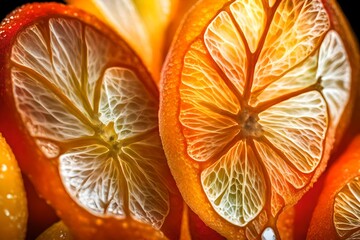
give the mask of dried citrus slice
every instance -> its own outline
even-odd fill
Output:
[[[360,239],[360,136],[356,136],[348,147],[330,168],[327,172],[324,183],[324,187],[321,192],[320,196],[313,213],[307,237],[309,239]]]
[[[106,1],[102,0],[93,0],[89,1],[79,0],[67,0],[68,3],[91,13],[95,15],[108,24],[120,34],[133,48],[142,58],[145,63],[149,68],[154,77],[155,81],[159,82],[159,74],[164,56],[164,42],[166,35],[166,31],[167,27],[175,13],[175,10],[178,4],[178,0],[149,0],[145,1],[135,0]]]
[[[172,47],[163,71],[160,110],[160,130],[168,162],[184,200],[205,223],[229,239],[263,237],[267,239],[279,235],[276,226],[277,217],[285,207],[296,203],[324,170],[336,137],[340,139],[341,133],[347,124],[354,96],[354,82],[359,77],[356,65],[359,61],[358,50],[354,37],[335,2],[318,0],[228,1],[215,1],[205,0],[196,4],[185,20]]]
[[[57,213],[77,238],[116,239],[132,234],[146,238],[156,229],[160,229],[170,237],[176,237],[179,232],[178,220],[181,216],[181,207],[176,206],[182,200],[176,189],[166,162],[159,135],[158,124],[158,90],[151,77],[137,56],[122,39],[94,17],[74,8],[59,4],[32,4],[21,7],[6,18],[0,28],[1,38],[0,60],[1,70],[0,127],[19,160],[20,166],[34,184],[38,192],[56,209]]]
[[[26,195],[19,166],[9,145],[0,133],[0,233],[2,239],[11,239],[18,240],[25,239],[27,219],[28,213]]]

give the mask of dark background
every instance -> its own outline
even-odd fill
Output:
[[[356,34],[358,39],[360,39],[360,28],[359,30],[360,24],[360,11],[359,7],[354,6],[358,4],[356,0],[338,0],[339,4],[349,21],[352,26],[353,29]],[[25,3],[32,2],[45,2],[44,0],[40,0],[36,1],[32,0],[0,0],[0,19],[2,20],[6,15],[7,14],[17,7]],[[63,2],[65,1],[59,0],[54,0],[54,2]],[[49,1],[51,0],[46,0]]]

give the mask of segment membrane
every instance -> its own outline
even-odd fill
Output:
[[[233,146],[228,152],[215,163],[201,173],[201,180],[203,188],[211,204],[219,215],[231,223],[241,227],[246,225],[252,220],[257,217],[263,208],[265,203],[266,185],[263,173],[261,167],[252,150],[245,142],[241,141]]]
[[[259,102],[268,101],[287,94],[303,89],[312,85],[317,82],[316,72],[317,74],[317,61],[318,55],[316,54],[311,56],[307,59],[301,64],[297,67],[293,69],[289,72],[279,79],[275,78],[274,82],[270,81],[268,82],[269,86],[263,85],[259,85],[259,88],[255,90],[258,91],[258,95],[254,93],[251,97],[250,102],[252,106],[256,106]],[[265,85],[265,82],[261,83]]]
[[[267,109],[259,114],[259,123],[263,126],[264,134],[274,145],[280,152],[284,153],[290,162],[300,171],[304,173],[309,173],[313,171],[319,163],[322,157],[323,149],[323,144],[325,137],[328,124],[328,120],[326,104],[321,95],[316,91],[311,91],[281,102]]]
[[[347,236],[346,240],[347,239],[357,239],[356,236],[360,236],[360,177],[355,177],[340,190],[335,197],[334,207],[334,211],[333,216],[335,228],[339,236],[342,237]],[[349,235],[351,231],[351,235]]]
[[[194,42],[186,54],[184,60],[184,65],[182,73],[182,82],[180,88],[181,99],[185,102],[189,102],[198,105],[210,105],[212,109],[225,110],[232,114],[236,114],[240,111],[239,101],[228,87],[215,69],[214,63],[210,60],[206,54],[206,49],[202,42]]]
[[[184,104],[180,114],[180,122],[184,127],[183,131],[187,144],[187,152],[191,158],[197,161],[207,161],[221,151],[240,131],[238,124],[234,119],[225,116],[211,111],[209,109],[188,104],[189,105]]]
[[[60,175],[65,188],[73,199],[81,206],[93,214],[103,217],[108,216],[124,218],[128,212],[135,218],[157,228],[161,227],[169,211],[169,193],[163,175],[168,171],[158,131],[158,100],[132,70],[120,66],[134,60],[126,55],[128,50],[111,42],[94,29],[85,26],[78,20],[54,18],[47,22],[44,20],[21,31],[13,45],[11,57],[13,89],[16,106],[28,130],[41,151],[49,158],[58,158]]]
[[[142,82],[138,78],[134,72],[128,69],[119,67],[114,67],[107,69],[104,75],[100,101],[100,120],[104,125],[108,125],[110,122],[114,122],[114,129],[118,136],[118,140],[123,140],[153,129],[157,127],[158,118],[157,113],[157,101],[146,89]]]
[[[322,78],[323,94],[328,106],[331,119],[331,127],[334,128],[337,126],[345,108],[345,107],[349,100],[351,79],[351,70],[349,61],[344,46],[340,37],[335,31],[330,31],[326,36],[320,48],[318,69],[317,74],[317,78]]]
[[[124,154],[120,156],[122,159],[122,167],[125,177],[127,180],[129,191],[129,198],[130,210],[133,216],[140,221],[150,223],[156,228],[159,229],[162,225],[169,211],[169,194],[165,184],[167,180],[162,178],[165,174],[164,169],[168,169],[165,160],[164,162],[165,156],[162,147],[159,135],[155,134],[142,140],[123,147],[122,150]]]
[[[121,60],[125,59],[127,52],[121,49],[107,39],[106,36],[101,35],[97,32],[91,28],[85,28],[85,38],[87,58],[87,80],[86,91],[92,108],[94,108],[97,103],[98,99],[95,98],[95,93],[96,83],[100,81],[104,74],[105,70],[109,67],[110,62],[112,67]]]
[[[271,146],[269,146],[262,142],[254,140],[257,151],[261,159],[265,166],[270,178],[272,189],[271,204],[273,217],[277,214],[285,204],[287,204],[292,197],[296,190],[301,188],[308,184],[311,176],[306,175],[301,173],[290,164],[284,159],[277,154]]]
[[[246,76],[246,70],[247,66],[246,57],[246,52],[244,44],[237,30],[228,13],[223,11],[217,15],[215,19],[209,24],[205,32],[204,37],[204,42],[210,54],[214,60],[225,74],[236,87],[238,92],[241,94],[243,93]]]
[[[50,32],[51,62],[53,65],[52,69],[56,77],[55,79],[51,79],[52,82],[61,89],[61,90],[82,112],[86,113],[81,96],[82,88],[81,90],[82,83],[81,74],[83,70],[82,67],[82,53],[81,51],[84,39],[82,33],[83,27],[79,21],[60,19],[49,19],[49,26]]]
[[[205,55],[205,50],[203,45],[195,42],[185,56],[184,68],[182,74],[182,83],[180,87],[181,103],[181,109],[179,119],[184,128],[184,133],[187,143],[187,149],[189,156],[198,161],[206,161],[220,151],[239,131],[237,127],[237,122],[231,117],[238,113],[240,109],[239,102],[214,69],[213,64]],[[226,116],[221,114],[225,112]]]
[[[11,75],[13,83],[13,90],[15,97],[16,106],[22,118],[22,119],[31,135],[36,138],[41,138],[58,141],[62,141],[93,135],[94,131],[84,123],[74,116],[70,109],[70,107],[65,103],[48,88],[41,83],[42,80],[32,76],[24,70],[14,67],[11,69]],[[42,148],[45,155],[49,152]],[[44,145],[43,141],[40,146]]]
[[[83,147],[75,148],[60,156],[59,166],[61,179],[67,190],[74,199],[77,202],[84,206],[94,214],[102,216],[110,216],[125,217],[123,206],[126,189],[121,188],[126,183],[119,168],[119,159],[117,159],[112,156],[107,148],[101,145],[91,145]]]
[[[251,52],[255,52],[264,29],[265,25],[265,12],[261,0],[245,0],[241,1],[236,1],[230,5],[231,12],[236,20],[237,23],[240,27],[245,37]]]
[[[320,0],[286,0],[281,2],[274,15],[263,47],[255,68],[254,78],[252,92],[262,85],[266,85],[270,81],[272,76],[279,76],[293,67],[311,54],[320,42],[323,35],[329,28],[329,18]]]

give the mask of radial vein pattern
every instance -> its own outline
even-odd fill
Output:
[[[210,167],[205,168],[201,174],[201,181],[205,194],[216,212],[225,219],[238,226],[245,226],[265,211],[268,217],[277,215],[284,206],[292,201],[293,196],[311,181],[312,174],[322,160],[325,141],[329,132],[333,133],[349,98],[350,78],[351,72],[345,49],[338,33],[330,29],[329,18],[320,0],[311,1],[301,0],[284,0],[262,5],[267,1],[235,1],[221,11],[209,23],[204,32],[203,39],[194,41],[186,53],[181,77],[180,94],[181,98],[179,120],[182,125],[189,157],[201,163],[211,161]]]

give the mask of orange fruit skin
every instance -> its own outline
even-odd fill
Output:
[[[77,239],[163,239],[163,232],[171,239],[176,239],[179,235],[182,200],[171,176],[164,176],[169,185],[173,188],[169,194],[170,198],[170,211],[160,231],[155,229],[151,226],[131,219],[102,218],[93,215],[78,205],[65,190],[58,171],[57,163],[46,158],[40,150],[22,122],[20,115],[16,110],[12,92],[12,82],[10,78],[10,66],[9,62],[12,44],[18,32],[26,27],[38,21],[52,17],[74,18],[93,27],[123,48],[128,57],[122,60],[125,66],[134,66],[142,81],[149,86],[155,96],[159,94],[156,86],[145,67],[136,68],[143,65],[132,49],[122,39],[103,23],[93,16],[73,7],[55,3],[44,3],[40,4],[27,4],[17,9],[6,17],[0,26],[0,117],[0,130],[12,148],[22,170],[28,177],[35,187],[38,194],[42,197],[56,210],[56,214],[60,217]]]
[[[202,35],[207,25],[218,13],[221,7],[234,1],[226,0],[213,1],[207,0],[200,0],[191,9],[177,31],[176,35],[166,59],[162,72],[160,87],[160,132],[166,156],[172,173],[180,191],[185,201],[194,212],[205,222],[212,228],[228,239],[245,239],[245,235],[244,230],[230,223],[218,215],[214,210],[202,189],[202,185],[199,177],[201,172],[200,164],[192,159],[187,154],[187,147],[186,140],[183,134],[183,127],[179,121],[180,105],[180,87],[184,56],[195,38]],[[354,101],[360,76],[360,71],[359,63],[360,61],[358,44],[354,34],[347,20],[335,0],[322,0],[324,6],[329,16],[331,24],[330,28],[336,30],[341,37],[347,53],[352,71],[352,83],[349,103],[346,108],[334,135],[334,139],[326,138],[324,148],[324,158],[327,159],[332,151],[339,145],[341,139],[348,126],[353,110]],[[294,205],[313,185],[325,169],[327,164],[327,160],[322,159],[316,170],[314,171],[312,179],[308,186],[304,188],[294,195],[292,201]]]
[[[344,186],[348,182],[355,177],[360,175],[360,135],[359,135],[353,139],[353,140],[346,150],[327,171],[324,183],[324,187],[322,191],[312,216],[307,236],[307,239],[339,239],[334,224],[333,217],[335,196]]]
[[[26,238],[28,218],[29,217],[28,210],[28,203],[24,186],[24,183],[19,166],[12,150],[0,131],[0,238],[5,240],[10,239],[21,240]]]
[[[188,211],[189,224],[189,228],[191,237],[191,240],[200,240],[204,239],[211,240],[225,240],[225,238],[215,231],[207,226],[190,208]]]

